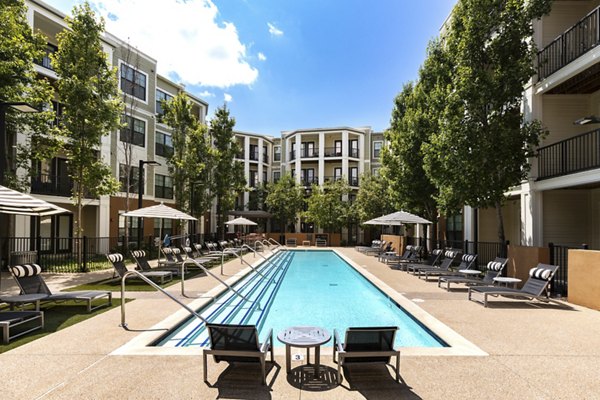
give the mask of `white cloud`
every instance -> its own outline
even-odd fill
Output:
[[[249,85],[256,81],[259,71],[249,64],[246,53],[246,45],[241,42],[235,24],[218,19],[218,9],[211,0],[94,0],[95,5],[105,19],[107,31],[124,40],[129,37],[131,45],[158,61],[158,69],[161,74],[169,76],[176,73],[184,83],[203,86],[225,88],[235,85]]]
[[[258,54],[258,58],[260,61],[264,61],[268,58],[261,52],[259,52]]]
[[[224,93],[224,101],[228,103],[232,102],[233,100],[232,96],[230,94],[226,93]]]
[[[273,36],[281,36],[285,33],[283,31],[279,29],[271,23],[267,23],[269,29],[269,33]]]
[[[215,95],[214,93],[210,92],[207,90],[204,91],[199,93],[198,95],[201,97],[214,97]]]

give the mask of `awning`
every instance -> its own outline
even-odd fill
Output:
[[[416,215],[403,211],[398,211],[393,213],[386,215],[364,222],[363,224],[368,225],[391,225],[414,224],[431,224],[432,222]]]
[[[162,204],[146,207],[128,212],[120,215],[128,217],[157,218],[169,219],[184,220],[196,220],[198,219],[185,213],[181,211],[165,205],[161,203]]]
[[[71,211],[32,196],[1,186],[0,187],[0,213],[20,215],[39,216],[46,216],[64,213],[71,213]]]
[[[243,217],[239,217],[232,220],[225,222],[225,225],[241,225],[254,226],[258,224],[254,222]]]

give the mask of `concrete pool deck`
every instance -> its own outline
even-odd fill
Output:
[[[0,355],[0,369],[2,376],[1,399],[154,399],[163,398],[185,399],[236,398],[259,399],[392,399],[485,398],[520,399],[600,399],[600,312],[568,304],[558,305],[493,298],[489,309],[467,300],[466,291],[445,292],[432,281],[426,282],[404,272],[393,270],[372,256],[367,256],[345,247],[340,252],[481,349],[488,356],[421,356],[402,353],[400,368],[402,383],[394,383],[391,371],[382,366],[354,367],[343,371],[344,379],[340,387],[333,382],[336,367],[327,351],[320,360],[327,369],[321,381],[307,381],[302,361],[292,363],[292,374],[286,375],[284,357],[278,354],[267,375],[267,386],[261,386],[258,367],[229,367],[209,361],[209,387],[202,380],[202,359],[197,355],[114,355],[115,351],[178,310],[178,305],[156,292],[128,292],[126,297],[136,299],[127,304],[129,332],[120,327],[120,309],[113,309],[80,323]],[[53,290],[71,286],[86,280],[97,280],[104,273],[48,275],[46,279]],[[215,281],[207,276],[186,280],[186,290],[191,297],[215,288]],[[238,260],[225,264],[225,279],[245,268]],[[168,291],[187,304],[194,299],[180,296],[180,285],[172,285]],[[4,276],[1,291],[15,293]]]

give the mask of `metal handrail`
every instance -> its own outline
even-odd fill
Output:
[[[214,274],[201,264],[195,260],[191,259],[185,260],[182,264],[182,273],[185,264],[189,262],[194,264],[203,270],[206,274],[211,276],[224,285],[230,290],[243,299],[248,302],[252,303],[254,302],[250,300],[224,281]],[[183,274],[182,277],[182,295],[184,291],[183,278]],[[261,309],[260,302],[258,304],[259,311]]]
[[[265,243],[267,247],[266,247],[272,254],[273,252],[273,250],[271,248],[272,243],[271,243],[266,239],[264,239],[261,241],[264,246]]]
[[[249,263],[243,258],[243,254],[236,253],[236,254],[244,264],[245,264],[249,267],[255,272],[263,278],[265,278],[265,276],[260,272],[256,269]],[[245,244],[242,246],[246,246],[256,253],[251,247]]]
[[[261,245],[264,249],[264,244],[263,242],[259,240],[255,240],[254,244],[254,248],[256,251],[256,247],[257,243]]]
[[[279,242],[274,239],[269,237],[267,240],[272,243],[276,244],[278,247],[282,246]]]
[[[248,248],[252,251],[253,251],[256,257],[256,253],[266,261],[272,265],[277,268],[279,268],[279,266],[263,255],[259,253],[258,253],[249,246],[245,244],[242,247],[246,246]],[[255,269],[252,267],[251,267],[251,268]],[[243,260],[243,257],[242,258]]]
[[[125,283],[126,279],[130,276],[135,275],[139,278],[165,295],[172,300],[177,303],[183,308],[191,314],[205,323],[209,322],[199,314],[167,292],[158,285],[139,272],[134,270],[130,270],[122,277],[121,290],[121,322],[120,326],[127,329],[125,306],[127,302],[125,300]]]

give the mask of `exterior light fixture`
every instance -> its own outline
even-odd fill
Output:
[[[575,125],[584,125],[589,124],[600,123],[600,118],[592,115],[593,116],[589,116],[581,118],[575,121],[574,122]]]

